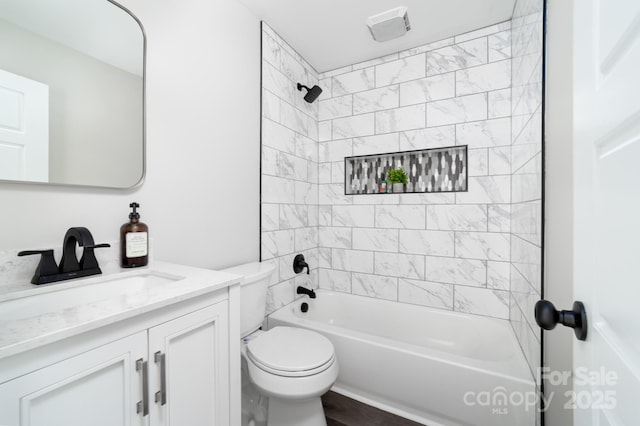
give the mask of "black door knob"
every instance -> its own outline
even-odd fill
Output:
[[[585,340],[587,335],[587,318],[583,302],[577,301],[573,302],[572,310],[564,310],[560,311],[556,310],[553,304],[546,300],[539,300],[535,306],[534,313],[537,325],[546,330],[553,330],[558,323],[574,329],[574,332],[578,340]]]

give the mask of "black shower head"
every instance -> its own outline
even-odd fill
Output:
[[[300,92],[303,88],[307,90],[307,94],[304,96],[304,100],[309,103],[313,103],[319,96],[322,92],[322,90],[319,86],[315,85],[311,88],[309,88],[299,83],[298,82],[297,87]]]

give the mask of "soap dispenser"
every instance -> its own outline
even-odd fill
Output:
[[[140,207],[139,203],[134,202],[129,205],[133,210],[129,215],[130,222],[125,224],[120,228],[121,260],[121,266],[125,268],[129,268],[145,266],[148,264],[148,226],[139,221],[140,215],[136,209]]]

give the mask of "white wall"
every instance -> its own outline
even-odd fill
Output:
[[[236,0],[182,0],[126,0],[121,3],[132,10],[143,23],[147,36],[147,176],[141,186],[132,190],[103,190],[0,183],[0,250],[42,248],[61,245],[65,230],[71,226],[85,225],[92,231],[97,242],[118,240],[120,225],[127,220],[128,204],[134,200],[141,203],[142,220],[149,225],[157,259],[204,267],[219,268],[242,262],[258,260],[259,224],[259,154],[260,27],[258,19]]]

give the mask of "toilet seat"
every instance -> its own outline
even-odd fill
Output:
[[[327,338],[316,332],[298,328],[288,327],[276,327],[249,341],[246,347],[246,354],[255,366],[266,372],[280,376],[291,377],[301,377],[315,375],[328,369],[335,362],[335,355],[333,346]]]

